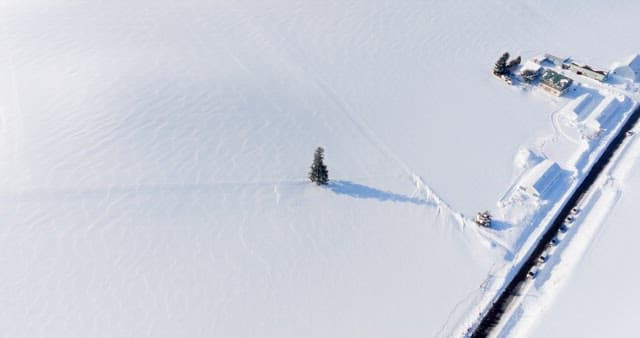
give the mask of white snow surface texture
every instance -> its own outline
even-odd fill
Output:
[[[513,179],[512,160],[519,146],[550,128],[549,113],[557,103],[541,95],[509,89],[490,75],[493,62],[505,49],[515,53],[535,51],[588,56],[588,61],[604,65],[636,52],[638,2],[469,1],[330,0],[226,1],[111,0],[107,1],[5,0],[0,6],[0,295],[0,335],[6,337],[417,337],[447,335],[472,304],[492,266],[504,264],[502,251],[489,247],[454,215],[491,207]],[[325,147],[332,185],[324,189],[308,183],[306,176],[316,145]],[[415,183],[421,176],[428,187]]]

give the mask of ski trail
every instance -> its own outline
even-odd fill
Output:
[[[564,118],[563,113],[564,106],[563,108],[557,110],[552,113],[550,118],[551,124],[555,133],[561,136],[566,140],[571,143],[575,145],[579,145],[582,143],[581,140],[572,137],[564,131],[561,125],[561,118]]]
[[[363,137],[377,149],[380,153],[396,162],[412,181],[416,188],[412,196],[419,194],[427,201],[433,203],[436,207],[437,214],[443,218],[449,218],[455,221],[459,225],[464,224],[464,217],[461,213],[457,212],[447,203],[430,187],[425,183],[423,179],[412,170],[409,165],[396,154],[373,130],[366,122],[357,116],[357,114],[350,104],[344,100],[328,82],[305,67],[299,62],[294,63],[298,69],[312,79],[315,85],[343,114]],[[276,31],[283,41],[288,41],[281,33]],[[287,43],[290,48],[297,49],[293,44]],[[259,29],[266,30],[261,25]],[[290,56],[289,59],[295,59]],[[296,50],[299,55],[300,51]]]
[[[264,43],[269,44],[277,57],[294,73],[303,74],[305,79],[323,96],[345,117],[348,123],[354,126],[355,131],[359,134],[381,154],[396,163],[412,182],[415,187],[414,196],[419,195],[435,206],[438,217],[442,220],[452,221],[460,226],[464,223],[464,217],[461,213],[457,212],[447,203],[430,187],[424,181],[408,164],[395,153],[359,115],[351,105],[343,98],[337,92],[326,79],[306,67],[304,62],[300,62],[304,54],[295,44],[291,42],[277,29],[270,29],[255,20],[248,20],[245,24],[249,30],[263,33],[264,36],[279,36],[285,43],[285,49],[280,45],[274,46],[271,39],[264,39]],[[243,72],[252,77],[254,75],[238,56],[225,45],[224,51],[240,68]],[[195,32],[191,26],[191,22],[185,25],[193,37],[204,49],[205,43]],[[245,15],[250,9],[242,8],[241,4],[236,4],[235,12],[239,15]],[[270,101],[266,84],[261,83],[260,86],[268,101],[277,109],[277,105]],[[193,12],[194,17],[199,18],[199,13]]]
[[[317,85],[325,94],[329,98],[336,104],[348,119],[365,138],[379,151],[384,155],[390,158],[398,164],[411,179],[416,188],[412,196],[414,197],[419,194],[425,201],[435,204],[437,216],[443,221],[452,221],[456,224],[462,226],[464,223],[464,215],[456,211],[447,203],[430,187],[425,183],[423,179],[412,170],[407,163],[397,156],[365,122],[357,117],[352,107],[337,94],[325,81],[301,67],[302,69],[313,78]]]
[[[323,78],[314,72],[305,67],[303,62],[297,62],[305,54],[296,45],[288,40],[286,36],[277,29],[269,29],[263,24],[256,22],[256,20],[250,20],[248,24],[254,29],[262,31],[267,36],[277,36],[286,43],[286,49],[282,48],[273,48],[279,51],[280,58],[284,60],[287,65],[296,69],[300,72],[313,81],[313,85],[339,109],[347,119],[366,140],[370,143],[383,155],[391,159],[398,164],[411,180],[416,187],[413,196],[420,194],[428,202],[433,203],[436,207],[438,215],[444,218],[450,218],[456,221],[461,226],[464,222],[464,217],[461,213],[454,211],[452,207],[447,203],[430,187],[423,180],[409,165],[394,152],[390,148],[365,121],[361,119],[350,104],[340,96],[334,88]],[[248,7],[240,10],[244,12],[249,11]],[[272,44],[268,39],[266,43]]]

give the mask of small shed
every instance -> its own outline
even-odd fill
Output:
[[[544,197],[546,194],[556,183],[562,176],[563,170],[557,163],[547,159],[544,160],[533,168],[526,174],[522,178],[519,188],[523,191],[534,197],[539,198]]]
[[[613,75],[620,77],[636,82],[640,82],[640,55],[636,55],[629,57],[626,61],[622,63],[616,64],[612,71]]]
[[[523,65],[520,70],[521,72],[524,71],[530,71],[536,73],[540,72],[542,68],[540,64],[533,62],[535,61],[527,60]]]
[[[560,96],[564,94],[572,84],[572,80],[569,78],[552,70],[547,69],[542,76],[540,83],[543,89],[548,91],[557,96]]]
[[[531,82],[537,78],[541,72],[542,68],[541,65],[533,61],[528,60],[528,61],[524,62],[526,63],[521,67],[519,75],[526,82]]]

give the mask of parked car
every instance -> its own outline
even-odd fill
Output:
[[[537,260],[539,264],[541,264],[546,263],[548,259],[548,255],[544,254],[543,254],[537,258],[539,259]]]
[[[563,233],[567,232],[569,228],[564,224],[560,226],[559,229],[560,232]]]
[[[559,241],[560,240],[556,237],[555,237],[551,239],[550,244],[550,245],[554,246],[558,245]]]
[[[574,220],[575,219],[571,216],[567,216],[565,219],[565,223],[572,223]]]
[[[572,215],[574,215],[578,214],[579,210],[580,211],[578,207],[573,207],[570,212],[571,212]]]
[[[534,266],[527,274],[527,278],[530,279],[535,279],[538,273],[538,268]]]

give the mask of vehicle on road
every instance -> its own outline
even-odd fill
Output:
[[[548,258],[548,255],[544,253],[542,255],[538,257],[538,260],[537,260],[539,264],[543,264],[547,262]]]
[[[534,267],[530,268],[532,269],[527,273],[527,278],[530,279],[535,279],[538,273],[538,268],[534,266]]]

